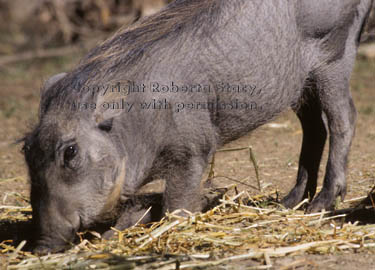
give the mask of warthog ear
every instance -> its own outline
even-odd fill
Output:
[[[63,78],[68,74],[66,73],[60,73],[55,75],[54,75],[48,79],[47,80],[44,84],[43,86],[41,95],[43,96],[47,90],[57,82]]]
[[[41,90],[41,100],[39,110],[39,117],[40,119],[45,110],[45,107],[44,100],[49,89],[57,82],[63,78],[68,74],[66,73],[61,73],[54,75],[48,79],[46,81],[43,86]]]
[[[112,129],[112,126],[114,118],[119,116],[123,112],[122,105],[122,99],[125,97],[118,92],[114,92],[110,91],[110,92],[103,94],[99,94],[97,99],[96,108],[94,115],[94,120],[97,124],[98,128],[108,132]]]

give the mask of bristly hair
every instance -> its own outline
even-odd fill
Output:
[[[214,22],[218,17],[222,0],[176,0],[160,12],[154,15],[144,18],[130,26],[121,29],[111,37],[95,48],[90,51],[87,56],[83,58],[78,67],[57,83],[41,100],[41,111],[47,111],[49,107],[52,103],[62,105],[69,99],[82,99],[82,94],[72,89],[79,89],[86,84],[104,79],[109,79],[121,70],[124,70],[143,56],[146,51],[150,49],[160,40],[170,37],[177,37],[187,28],[198,29],[202,27],[204,21],[211,28],[216,26]]]
[[[92,50],[81,62],[81,66],[85,66],[93,62],[100,63],[106,62],[105,66],[110,69],[110,65],[117,65],[119,61],[123,64],[130,64],[137,60],[150,47],[158,41],[169,36],[176,36],[187,27],[191,26],[202,25],[203,20],[213,26],[212,22],[218,13],[220,0],[176,0],[159,13],[145,18],[128,27],[122,28],[114,35]]]

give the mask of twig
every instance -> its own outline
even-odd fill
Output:
[[[13,253],[9,256],[9,260],[11,260],[16,257],[17,257],[18,254],[25,245],[26,244],[26,240],[23,240],[17,247]]]
[[[259,191],[262,191],[261,182],[260,184],[259,167],[257,161],[255,157],[255,155],[251,146],[249,146],[250,160],[252,163],[254,167],[256,175],[256,177],[258,185]]]
[[[61,0],[53,0],[52,3],[54,7],[54,9],[56,13],[57,20],[60,26],[63,33],[63,37],[65,42],[67,43],[71,41],[72,33],[73,33],[71,25],[65,11],[65,2]]]
[[[299,209],[302,205],[309,202],[309,201],[307,198],[305,199],[298,204],[293,208],[294,211]]]
[[[219,178],[224,178],[233,182],[238,183],[245,186],[249,187],[255,190],[258,190],[258,188],[252,185],[248,184],[244,182],[242,182],[250,177],[246,177],[246,178],[242,180],[238,180],[227,176],[218,175],[214,177],[214,179]]]
[[[83,44],[83,46],[68,46],[64,47],[45,50],[41,49],[33,51],[29,51],[14,55],[4,56],[0,58],[0,66],[2,66],[22,61],[26,61],[35,59],[40,58],[47,58],[64,56],[79,52],[83,50],[85,50],[89,48],[89,44]]]
[[[1,209],[14,210],[22,210],[27,211],[31,209],[29,206],[24,207],[14,206],[0,206],[0,211]]]
[[[137,226],[146,215],[151,211],[152,207],[151,205],[147,210],[142,216],[133,226]]]
[[[234,152],[238,151],[247,150],[249,151],[249,160],[253,165],[255,170],[258,187],[258,191],[262,191],[261,183],[260,182],[259,167],[253,150],[251,146],[247,146],[249,147],[230,148],[218,150],[217,152]]]

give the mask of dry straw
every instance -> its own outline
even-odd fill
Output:
[[[215,266],[233,263],[243,260],[253,260],[260,264],[252,269],[270,269],[273,258],[305,253],[324,254],[347,250],[361,250],[375,247],[375,225],[359,225],[358,222],[353,224],[344,222],[345,218],[351,210],[345,211],[341,210],[339,214],[328,212],[312,214],[304,214],[301,210],[291,209],[286,209],[270,200],[277,192],[251,197],[246,191],[235,195],[233,189],[221,199],[220,204],[207,212],[195,214],[188,217],[180,217],[177,212],[169,214],[159,222],[147,226],[139,225],[130,228],[124,231],[117,231],[113,240],[108,241],[97,238],[92,241],[83,238],[79,244],[63,254],[55,254],[39,257],[21,250],[25,243],[23,242],[16,248],[8,241],[1,242],[0,251],[6,258],[9,269],[163,269],[161,270],[215,268]],[[28,218],[29,207],[23,208],[9,207],[0,209],[1,220],[8,217],[14,220],[24,220]]]

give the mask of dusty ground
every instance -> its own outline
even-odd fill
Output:
[[[0,70],[0,205],[25,205],[28,198],[27,172],[21,151],[22,146],[13,143],[18,139],[36,123],[40,88],[43,82],[49,75],[69,69],[77,63],[78,55],[74,55],[69,57],[47,61],[36,61],[20,64]],[[223,148],[234,148],[252,146],[260,169],[260,175],[262,186],[267,190],[277,189],[283,197],[294,185],[301,142],[301,128],[297,119],[292,112],[286,112],[275,121],[278,125],[266,125]],[[358,111],[357,131],[352,147],[348,172],[348,191],[346,199],[356,198],[367,194],[375,182],[375,61],[358,59],[352,79],[352,91]],[[281,267],[295,265],[295,269],[330,269],[334,270],[359,269],[375,269],[375,250],[368,250],[358,253],[341,253],[329,255],[311,255],[293,256],[276,260],[274,269],[294,269]],[[238,184],[241,189],[246,189],[255,195],[258,191],[249,186],[257,186],[253,166],[249,161],[247,150],[233,152],[217,153],[215,165],[216,176],[226,176],[216,178],[215,184],[232,184],[234,180],[243,182],[245,185]],[[232,266],[223,266],[222,269],[245,269],[254,263],[250,261]],[[320,179],[324,174],[326,154],[321,166]],[[339,204],[340,208],[347,205]]]

